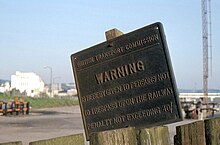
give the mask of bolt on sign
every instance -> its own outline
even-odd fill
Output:
[[[72,64],[81,110],[86,135],[88,141],[90,135],[95,132],[110,130],[129,127],[143,128],[166,124],[176,122],[182,120],[182,116],[181,111],[176,84],[163,28],[162,23],[155,23],[150,25],[94,46],[79,52],[71,55]]]

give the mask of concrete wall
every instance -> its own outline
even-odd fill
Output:
[[[29,145],[84,145],[84,139],[83,134],[78,134],[76,135],[64,136],[62,137],[54,138],[46,140],[42,140],[29,143]]]
[[[4,143],[0,143],[0,145],[22,145],[22,142],[20,141],[16,141],[18,142],[12,142]]]

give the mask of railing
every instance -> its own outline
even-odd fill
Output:
[[[198,110],[202,110],[201,111],[205,110],[207,111],[207,115],[205,116],[209,117],[213,117],[216,111],[217,113],[218,111],[219,110],[215,107],[220,105],[220,103],[218,102],[212,102],[206,103],[202,103],[202,107],[198,109],[199,108],[196,108],[197,103],[196,103],[193,101],[184,101],[186,102],[181,102],[181,105],[183,109],[185,115],[184,118],[189,119],[198,119]]]

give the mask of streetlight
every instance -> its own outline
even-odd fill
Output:
[[[53,76],[53,72],[52,67],[48,66],[44,66],[44,69],[48,68],[49,70],[50,68],[50,97],[53,97],[53,90],[52,85],[53,87],[53,82],[52,78]]]
[[[53,77],[53,94],[55,94],[56,93],[57,94],[55,91],[59,91],[59,83],[56,84],[55,81],[56,79],[60,79],[62,77],[57,76],[59,77]]]
[[[62,77],[56,76],[58,77],[53,77],[53,83],[54,83],[56,79],[60,79]]]

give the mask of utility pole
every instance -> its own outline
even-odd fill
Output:
[[[208,86],[209,68],[209,47],[210,49],[210,67],[211,65],[210,71],[211,69],[210,73],[212,73],[212,49],[211,28],[211,0],[208,0],[209,4],[209,8],[208,5],[207,0],[201,0],[202,4],[202,34],[203,52],[203,89],[204,103],[207,103],[208,101]],[[209,29],[208,27],[209,24]]]
[[[48,66],[44,66],[44,69],[48,68],[49,70],[50,68],[50,97],[53,97],[53,78],[52,80],[53,76],[53,71],[52,67]]]
[[[207,103],[208,91],[208,18],[207,13],[208,15],[207,6],[207,0],[202,0],[202,34],[203,50],[203,91],[204,99],[204,103]]]

